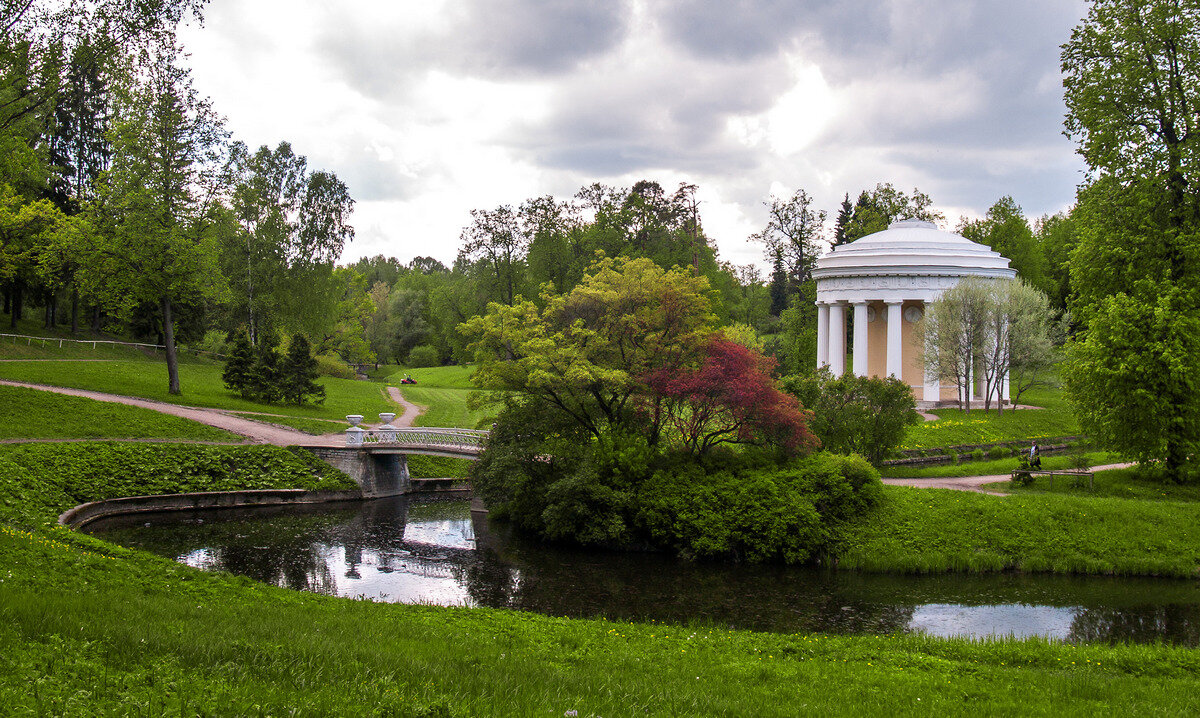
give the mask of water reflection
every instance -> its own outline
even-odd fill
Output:
[[[1075,641],[1164,641],[1200,646],[1200,587],[1193,581],[1042,576],[1020,574],[907,576],[822,571],[802,568],[686,564],[661,555],[590,552],[551,547],[522,540],[502,527],[472,516],[465,501],[426,501],[398,498],[353,504],[175,513],[114,518],[92,524],[88,530],[116,543],[149,550],[201,568],[228,571],[269,583],[322,593],[390,601],[515,608],[549,614],[692,623],[784,632],[885,633],[916,630],[944,636],[1044,636]]]

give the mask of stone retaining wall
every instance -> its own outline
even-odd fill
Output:
[[[168,511],[238,507],[320,503],[341,501],[360,500],[364,498],[362,491],[311,491],[300,489],[266,489],[223,492],[205,492],[163,495],[124,497],[81,504],[61,514],[58,523],[75,529],[97,519],[115,515]]]

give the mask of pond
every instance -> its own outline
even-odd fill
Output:
[[[876,574],[795,567],[687,563],[663,555],[586,551],[547,546],[515,536],[503,525],[470,513],[468,501],[399,498],[314,506],[175,512],[109,518],[90,524],[85,530],[115,543],[154,552],[202,569],[222,570],[293,589],[383,601],[509,608],[562,616],[705,624],[764,631],[869,634],[918,631],[940,636],[1042,636],[1069,641],[1164,642],[1200,647],[1200,581],[1162,579],[1058,576],[1019,573],[908,575]]]

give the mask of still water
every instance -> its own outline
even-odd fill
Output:
[[[289,588],[383,601],[511,608],[555,615],[710,624],[764,631],[846,633],[924,632],[940,636],[1042,636],[1071,641],[1159,641],[1200,647],[1200,581],[1011,574],[912,576],[829,571],[807,568],[686,563],[662,555],[582,551],[541,545],[513,535],[502,525],[471,514],[467,501],[397,498],[350,504],[181,512],[109,518],[89,525],[87,531],[119,544],[148,550],[206,570],[223,570]]]

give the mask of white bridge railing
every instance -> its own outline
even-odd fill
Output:
[[[488,431],[448,428],[423,427],[419,428],[397,428],[390,424],[395,417],[395,413],[380,413],[382,425],[376,428],[364,428],[359,425],[364,418],[360,415],[351,415],[346,417],[352,426],[346,430],[346,446],[367,447],[368,446],[464,450],[474,453],[482,450],[489,435]]]

